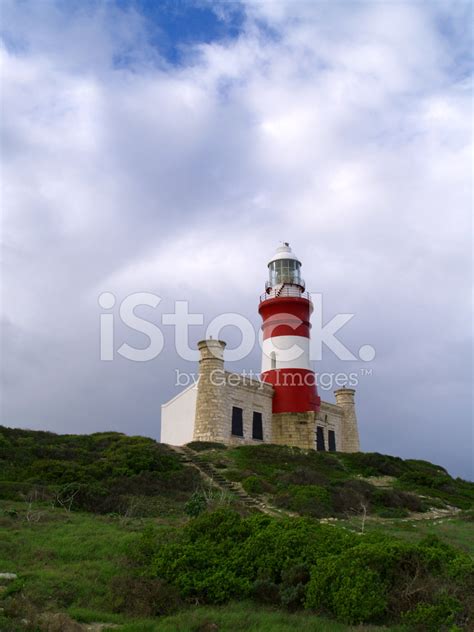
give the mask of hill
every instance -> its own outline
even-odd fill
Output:
[[[472,560],[474,484],[450,476],[440,465],[376,454],[317,453],[273,445],[229,447],[218,444],[192,444],[179,450],[148,439],[109,432],[89,435],[61,435],[0,427],[0,630],[79,631],[92,621],[113,624],[128,632],[142,630],[345,630],[355,623],[389,626],[393,629],[448,630],[469,629],[473,619],[474,569]],[[16,578],[1,577],[1,573],[15,573]]]
[[[192,443],[188,446],[198,451],[202,459],[220,471],[226,479],[240,482],[244,490],[254,496],[261,496],[277,507],[304,515],[320,518],[335,516],[346,517],[351,514],[365,512],[388,518],[401,518],[409,516],[411,512],[423,512],[435,508],[442,510],[469,509],[474,505],[474,485],[461,479],[453,479],[443,467],[419,460],[406,460],[396,457],[373,453],[335,453],[308,451],[276,445],[244,446],[232,449],[220,444]]]

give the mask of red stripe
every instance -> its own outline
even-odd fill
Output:
[[[294,412],[319,411],[321,398],[317,394],[316,378],[313,371],[305,369],[273,369],[265,372],[261,374],[261,379],[266,382],[274,385],[274,394],[272,408],[274,413],[287,412]]]
[[[262,328],[264,339],[280,336],[300,336],[310,338],[310,317],[312,310],[312,304],[308,299],[296,297],[283,297],[265,300],[259,304],[259,312],[263,320]]]

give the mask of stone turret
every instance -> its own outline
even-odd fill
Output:
[[[356,390],[348,388],[340,388],[334,392],[335,394],[337,407],[338,406],[343,409],[344,415],[342,423],[341,435],[342,443],[341,449],[345,452],[356,452],[360,451],[360,444],[359,439],[357,417],[356,417],[354,396]]]
[[[226,343],[222,341],[213,339],[209,339],[198,342],[198,350],[200,351],[198,392],[196,404],[196,411],[193,440],[198,441],[220,441],[226,425],[226,396],[224,362],[223,354]]]

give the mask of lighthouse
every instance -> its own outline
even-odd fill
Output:
[[[305,283],[301,276],[301,263],[286,241],[276,251],[268,263],[269,276],[265,286],[265,291],[260,298],[259,311],[263,321],[262,328],[263,335],[261,380],[274,386],[274,393],[272,407],[273,414],[288,413],[319,412],[321,401],[317,391],[316,377],[310,363],[310,318],[313,308],[309,295],[305,290]]]
[[[233,446],[267,443],[290,446],[307,450],[353,452],[360,451],[357,419],[355,407],[355,389],[341,387],[335,391],[335,402],[322,401],[318,395],[315,375],[310,362],[310,320],[313,306],[301,275],[301,262],[286,242],[276,250],[268,263],[269,276],[258,307],[262,320],[262,367],[260,379],[249,376],[246,372],[239,374],[225,370],[225,341],[211,338],[201,340],[198,344],[199,358],[199,379],[190,383],[161,408],[161,441],[174,445],[183,445],[192,441],[215,442]]]

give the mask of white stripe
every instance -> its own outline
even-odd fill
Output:
[[[285,368],[311,369],[309,353],[310,342],[309,338],[301,336],[276,336],[278,337],[268,338],[263,341],[262,350],[262,372],[268,371],[274,368],[280,369]],[[274,354],[274,360],[272,364],[272,354]]]

